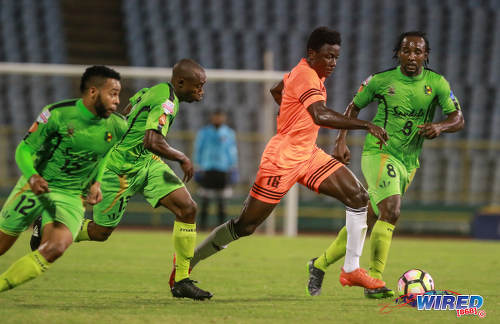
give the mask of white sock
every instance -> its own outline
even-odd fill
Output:
[[[347,240],[345,259],[343,268],[345,272],[351,272],[359,268],[359,259],[362,253],[364,243],[367,229],[367,207],[356,209],[347,207],[346,212],[346,218]]]

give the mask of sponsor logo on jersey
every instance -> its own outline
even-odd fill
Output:
[[[167,99],[162,105],[161,105],[165,113],[166,114],[168,115],[173,113],[174,111],[175,103]]]
[[[394,106],[393,108],[392,106],[393,114],[396,116],[403,118],[416,118],[414,119],[422,118],[425,114],[424,115],[424,110],[423,108],[417,109],[411,109],[411,111],[407,112],[403,110],[403,108],[398,106]]]
[[[45,110],[44,112],[43,110],[37,119],[38,124],[39,123],[42,123],[46,124],[51,115],[49,110]]]
[[[432,93],[432,89],[429,85],[425,85],[424,88],[424,93],[427,95],[431,95]]]
[[[105,138],[104,138],[106,142],[111,142],[111,141],[113,137],[111,132],[107,131],[105,133]]]

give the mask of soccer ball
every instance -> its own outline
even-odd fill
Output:
[[[402,296],[410,294],[411,295],[415,294],[416,295],[423,294],[428,291],[434,290],[434,282],[430,274],[422,270],[418,269],[407,270],[399,279],[398,284],[398,291],[401,297]]]

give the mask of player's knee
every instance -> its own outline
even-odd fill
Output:
[[[176,216],[178,216],[178,220],[182,222],[189,223],[194,223],[198,209],[196,202],[195,203],[192,199],[186,204],[184,205],[180,211],[180,214]]]
[[[369,196],[367,191],[361,186],[359,186],[358,190],[353,194],[348,197],[346,205],[349,207],[357,209],[359,208],[366,207],[368,204],[369,200]]]
[[[394,225],[396,224],[400,216],[400,209],[398,208],[391,208],[393,209],[382,210],[381,213],[380,219]]]
[[[50,242],[50,241],[45,243],[39,248],[39,252],[43,255],[48,262],[53,262],[59,258],[63,255],[68,246],[66,243],[62,242]]]

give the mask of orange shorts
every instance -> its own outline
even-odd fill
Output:
[[[260,166],[253,186],[250,191],[251,196],[265,203],[278,204],[292,186],[297,182],[317,192],[320,185],[327,177],[344,165],[340,162],[319,148],[315,148],[310,158],[293,168],[281,168],[275,167],[271,169],[264,167],[262,161]]]

